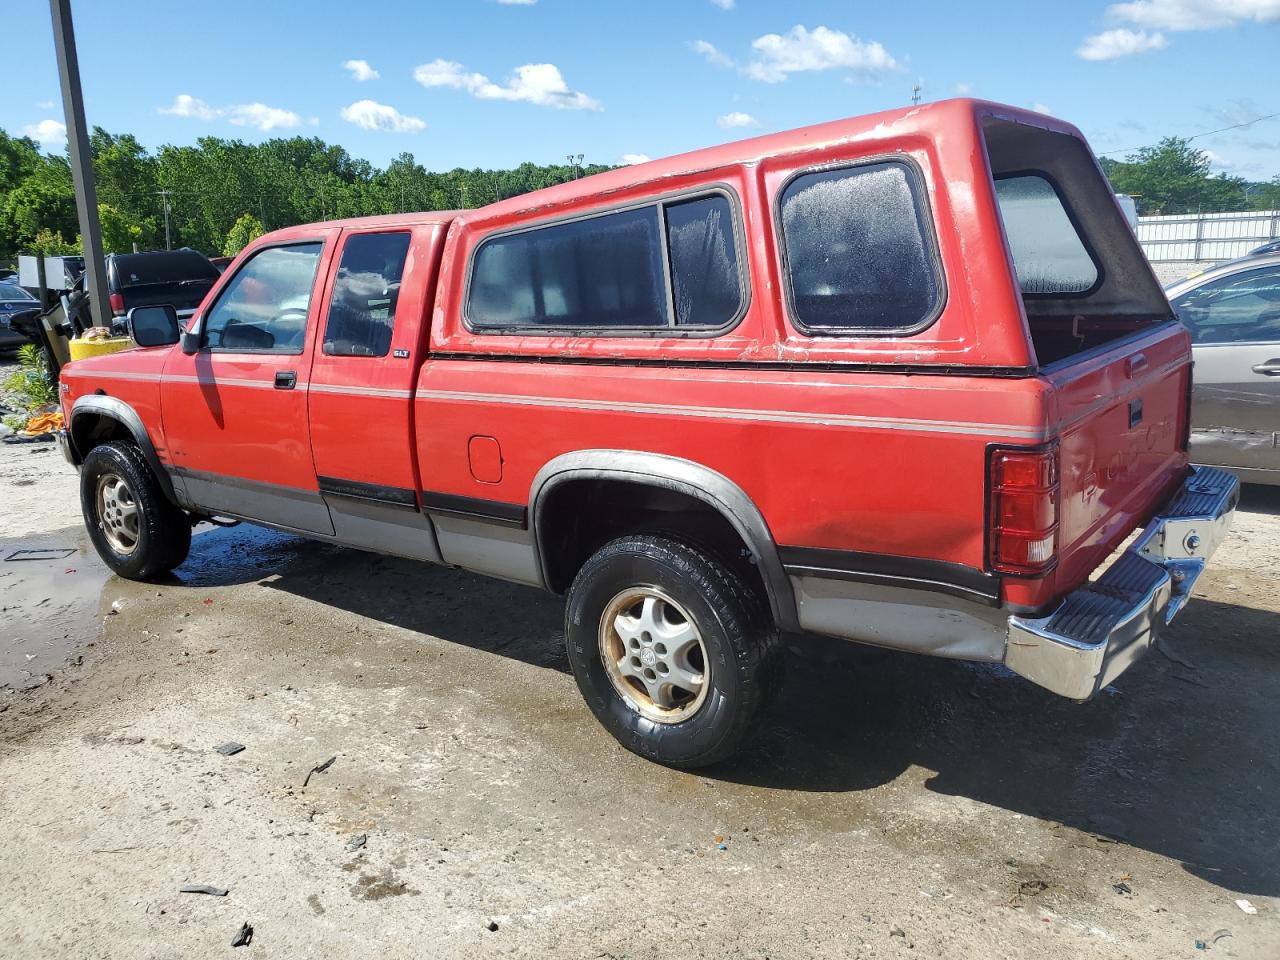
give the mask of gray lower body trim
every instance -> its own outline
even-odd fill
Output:
[[[537,587],[544,586],[531,531],[490,522],[442,514],[431,514],[441,554],[445,563],[476,572]]]
[[[338,542],[363,549],[440,564],[443,560],[431,520],[413,508],[333,495],[325,495],[334,528],[334,537]]]
[[[1000,609],[930,591],[795,575],[791,581],[797,601],[798,618],[802,628],[817,633],[904,651],[956,659],[999,662],[1004,660],[1008,613]]]
[[[319,492],[176,467],[171,467],[172,474],[182,479],[188,504],[193,509],[212,514],[221,514],[266,523],[304,533],[332,536],[335,532],[328,507]]]

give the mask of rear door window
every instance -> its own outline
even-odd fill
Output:
[[[734,232],[732,208],[726,195],[717,194],[666,205],[665,211],[672,279],[675,322],[679,326],[716,327],[728,323],[737,315],[744,299]]]
[[[1045,176],[1029,173],[1000,176],[995,181],[995,191],[1020,288],[1024,295],[1083,295],[1092,290],[1101,278],[1098,268],[1053,184]]]
[[[328,355],[378,357],[386,356],[390,347],[402,276],[411,238],[410,233],[353,234],[346,240],[333,290],[323,343],[323,352]]]
[[[205,346],[212,351],[263,353],[301,354],[304,348],[309,305],[323,242],[312,242],[265,248],[253,255],[232,277],[205,318]]]
[[[540,330],[642,335],[677,326],[707,330],[724,328],[742,314],[745,301],[745,276],[741,266],[733,203],[724,193],[667,201],[493,237],[482,242],[474,256],[467,295],[466,320],[472,329],[500,332]]]
[[[534,229],[484,242],[476,256],[468,308],[469,321],[476,327],[502,328],[543,327],[578,329],[666,327],[668,319],[658,208],[648,207]]]
[[[914,169],[903,162],[887,161],[801,174],[789,182],[780,196],[783,248],[792,318],[802,331],[835,334],[908,334],[922,329],[934,320],[942,304],[942,286],[932,232],[926,217],[923,192]]]

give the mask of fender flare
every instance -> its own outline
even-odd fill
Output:
[[[116,421],[126,428],[141,451],[167,498],[178,507],[182,505],[175,492],[170,474],[160,460],[141,418],[133,408],[118,398],[90,393],[79,398],[74,402],[67,427],[68,440],[78,465],[83,462],[84,454],[80,449],[77,440],[77,422],[90,415]]]
[[[799,630],[794,593],[778,554],[776,543],[759,509],[742,488],[721,473],[694,461],[662,454],[628,450],[595,449],[575,451],[558,456],[544,465],[535,476],[531,487],[529,513],[531,533],[537,564],[544,583],[551,583],[544,556],[542,515],[551,492],[566,481],[585,479],[605,479],[659,487],[688,495],[709,505],[726,519],[748,547],[761,575],[775,622],[783,630]]]

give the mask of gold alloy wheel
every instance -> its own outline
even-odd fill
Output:
[[[656,587],[638,586],[622,591],[606,607],[598,630],[600,655],[614,688],[629,706],[650,720],[668,724],[680,722],[692,716],[702,705],[709,689],[708,660],[701,635],[691,616],[674,600]]]
[[[139,511],[135,497],[127,484],[119,475],[108,473],[99,478],[96,485],[95,500],[99,528],[115,552],[128,556],[136,549],[139,538]]]

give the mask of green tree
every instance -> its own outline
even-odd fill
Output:
[[[36,255],[45,256],[78,255],[81,249],[79,243],[68,242],[60,232],[56,232],[47,228],[41,228],[25,246],[26,251]]]
[[[1206,153],[1191,146],[1186,139],[1168,136],[1152,147],[1146,147],[1127,157],[1124,162],[1107,161],[1102,165],[1116,191],[1136,196],[1141,214],[1165,214],[1204,211],[1213,212],[1244,209],[1246,205],[1245,183],[1242,178],[1210,174],[1210,160]]]
[[[64,158],[42,157],[38,165],[14,188],[6,192],[0,200],[0,257],[10,257],[33,244],[37,235],[44,230],[56,235],[75,237],[77,229],[77,217],[69,167]]]
[[[141,245],[144,230],[142,225],[135,222],[123,212],[106,203],[99,203],[99,219],[101,227],[103,248],[106,253],[126,253],[131,252],[135,243]]]
[[[251,214],[245,213],[238,218],[229,230],[222,248],[222,255],[227,256],[235,256],[250,243],[265,233],[262,223]]]
[[[1276,175],[1270,182],[1255,185],[1255,189],[1249,199],[1249,205],[1251,209],[1260,210],[1280,210],[1280,175]]]
[[[40,166],[42,159],[36,143],[30,138],[13,138],[0,129],[0,195],[6,194],[20,184]]]

